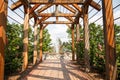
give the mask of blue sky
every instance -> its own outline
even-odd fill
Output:
[[[47,26],[47,30],[48,29],[50,34],[51,34],[52,43],[57,45],[57,41],[59,37],[64,43],[65,40],[65,42],[69,40],[68,37],[68,33],[67,35],[66,31],[68,27],[66,25],[54,24],[56,25],[51,24]],[[8,11],[8,15],[15,19],[16,20],[17,20],[21,23],[23,23],[23,19],[21,18],[10,10],[9,8]],[[102,16],[102,9],[97,15],[90,19],[89,23],[94,22],[98,17]],[[114,18],[116,18],[120,16],[120,7],[119,7],[115,9],[114,10]],[[22,16],[20,17],[24,17],[24,15],[22,11],[23,11],[23,7],[20,7],[20,9],[15,10],[16,13],[20,15]],[[120,4],[120,0],[112,0],[113,2],[113,7],[119,4]],[[97,10],[93,10],[89,15],[89,18],[94,14],[98,11]],[[102,25],[103,21],[102,23],[102,17],[100,20],[95,23],[98,24]],[[62,7],[60,7],[63,12],[68,12],[68,13],[70,12]],[[115,24],[119,24],[120,26],[120,19],[114,22]],[[8,17],[8,21],[12,23],[12,22],[16,23],[16,22],[12,20],[9,18]],[[33,20],[34,19],[30,20],[31,25],[33,25]],[[9,7],[12,3],[11,0],[9,0]],[[52,9],[49,9],[45,11],[49,12],[52,11],[50,10]],[[50,20],[54,20],[56,18],[50,18],[52,19],[48,19]],[[81,24],[80,22],[81,26],[82,24],[82,20],[80,19]],[[93,1],[97,2],[100,0],[95,0]],[[92,8],[91,6],[89,9],[89,12]],[[64,18],[59,19],[62,20],[64,19],[65,20]],[[18,0],[14,0],[12,1],[16,1]],[[54,11],[54,6],[53,9]],[[101,5],[101,2],[100,3]]]

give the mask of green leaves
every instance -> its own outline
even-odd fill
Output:
[[[43,32],[43,51],[50,51],[51,47],[51,40],[50,35],[47,29],[44,29]]]
[[[14,23],[10,24],[11,23],[7,23],[7,25],[6,32],[8,33],[6,33],[8,41],[8,43],[6,47],[5,54],[5,73],[8,74],[19,71],[21,69],[22,61],[22,44],[23,46],[22,39],[23,34],[22,31],[23,25],[19,25]]]

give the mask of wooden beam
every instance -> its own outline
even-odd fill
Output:
[[[79,9],[79,11],[76,16],[74,20],[74,23],[79,23],[79,18],[82,17],[83,12],[84,11],[80,9],[83,9],[83,5],[82,8],[78,8],[80,7],[75,5],[77,4],[73,4],[74,7],[78,9]]]
[[[65,13],[39,13],[38,16],[41,17],[75,17],[76,15],[77,14]]]
[[[11,5],[11,10],[15,10],[16,9],[22,5],[22,2],[20,1],[18,1],[16,2]]]
[[[70,6],[66,4],[62,4],[62,6],[70,11],[70,12],[75,13],[76,13],[76,10],[71,7]]]
[[[70,28],[72,27],[68,24],[65,25],[69,27],[68,28],[72,29]]]
[[[75,23],[79,23],[79,19],[81,16],[83,12],[82,13],[82,9],[77,5],[79,4],[72,4],[73,8],[74,7],[79,11],[78,14],[77,14],[75,19],[74,20]]]
[[[39,19],[37,24],[42,24],[40,23],[48,19],[50,17],[41,17],[43,18]]]
[[[6,30],[7,18],[7,7],[8,3],[7,0],[1,0],[0,3],[0,80],[4,80],[4,71],[5,59],[5,55],[4,57],[5,53],[3,52],[5,52],[6,38],[6,34],[5,30],[6,32],[5,28]]]
[[[34,31],[34,45],[33,58],[33,64],[36,64],[37,60],[37,34],[38,36],[37,31],[37,27],[38,27],[36,23],[35,22]]]
[[[42,58],[43,52],[42,52],[43,40],[43,28],[42,30],[43,25],[40,25],[40,55],[39,53],[40,58],[40,62],[42,62]]]
[[[79,23],[79,18],[81,17],[82,19],[82,13],[78,12],[78,13],[74,20],[74,23]]]
[[[97,3],[92,0],[87,0],[84,2],[84,6],[89,6],[89,5],[96,9],[96,10],[100,11],[101,10],[101,6]]]
[[[101,6],[97,3],[93,1],[90,3],[90,7],[91,6],[97,10],[100,11],[101,10]]]
[[[40,4],[49,4],[47,3],[56,4],[74,4],[72,3],[79,4],[83,4],[83,0],[29,0],[30,4],[35,4],[39,3]]]
[[[79,42],[80,38],[80,24],[76,24],[76,41]]]
[[[78,4],[72,4],[72,6],[76,8],[81,14],[82,12],[81,6],[80,8],[78,5]]]
[[[24,31],[23,37],[24,35],[23,40],[23,62],[22,71],[23,71],[27,68],[28,62],[28,38],[29,24],[29,13],[25,14],[24,26],[23,33]]]
[[[45,26],[44,25],[42,29],[44,30],[48,25],[47,23]]]
[[[72,40],[72,59],[74,62],[75,58],[75,50],[74,37],[74,26],[73,24],[71,29],[72,33],[72,36],[71,34]]]
[[[74,19],[72,17],[68,16],[69,17],[63,17],[71,21],[72,22],[74,22]],[[60,11],[58,11],[58,13],[63,13]]]
[[[29,10],[29,14],[33,13],[40,5],[41,4],[36,4]]]
[[[72,22],[74,22],[74,19],[71,17],[64,17],[67,19]]]
[[[31,19],[33,17],[37,18],[38,17],[36,13],[34,12],[30,14],[29,11],[31,8],[33,7],[30,6],[28,1],[26,0],[19,0],[22,2],[24,9],[25,13],[29,13],[30,15],[29,14],[29,19]],[[27,9],[29,8],[29,10]]]
[[[72,24],[74,22],[64,21],[44,21],[46,22],[42,22],[42,24]]]
[[[36,18],[39,16],[34,12],[29,15],[29,19],[34,18],[32,17]]]
[[[105,58],[106,72],[106,80],[118,80],[116,78],[117,74],[117,70],[116,57],[116,53],[115,42],[115,38],[114,34],[115,36],[114,24],[113,11],[112,0],[104,0],[102,1],[103,9],[103,17],[104,31],[104,37],[105,51]]]
[[[54,4],[47,4],[41,8],[36,11],[39,13],[40,13],[53,5]]]
[[[22,2],[24,8],[24,12],[27,13],[28,13],[28,8],[31,8],[28,1],[26,0],[18,0]]]
[[[55,12],[58,13],[58,5],[55,5]],[[58,21],[58,19],[60,18],[56,17],[56,21]]]
[[[89,58],[90,60],[89,56],[90,50],[89,37],[89,32],[88,19],[88,14],[86,12],[87,9],[88,10],[88,7],[86,5],[84,8],[83,18],[84,32],[84,60],[86,68],[86,70],[85,68],[86,72],[89,72],[90,71],[90,67]],[[88,11],[87,11],[87,12],[88,12]]]
[[[80,35],[80,25],[78,24],[76,24],[76,56],[78,63],[80,59],[79,53],[80,49],[79,45]]]

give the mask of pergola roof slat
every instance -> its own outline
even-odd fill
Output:
[[[38,8],[40,5],[41,4],[35,4],[35,6],[34,6],[29,10],[29,14],[32,14],[30,13],[34,12],[34,10]]]
[[[22,5],[22,2],[20,1],[18,1],[16,2],[11,5],[11,10],[15,10],[16,9]]]
[[[63,4],[61,5],[70,11],[74,13],[76,13],[76,10],[69,6],[70,5]]]
[[[48,4],[46,5],[36,11],[40,13],[41,12],[52,6],[52,4]]]
[[[91,6],[97,10],[100,11],[101,10],[101,6],[97,3],[93,1],[90,3],[90,7]]]
[[[73,4],[74,3],[79,4],[83,4],[83,0],[29,0],[30,4],[38,4],[36,3],[43,4],[49,4],[47,3],[56,4]]]
[[[39,13],[38,16],[41,17],[75,17],[76,15],[77,14],[65,13]]]
[[[42,24],[72,24],[74,22],[66,21],[44,21],[46,22],[42,22]]]

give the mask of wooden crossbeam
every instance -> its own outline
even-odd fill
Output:
[[[30,4],[37,4],[35,3],[44,4],[49,4],[47,3],[56,4],[73,4],[74,3],[79,4],[83,4],[83,0],[29,0]]]
[[[75,14],[67,13],[39,13],[38,16],[41,17],[75,17],[76,15]]]
[[[81,14],[82,12],[81,6],[80,8],[78,5],[78,4],[72,4],[72,6],[76,8]]]
[[[36,11],[40,13],[53,5],[54,4],[48,4],[44,6],[38,10]]]
[[[76,13],[76,10],[71,7],[70,6],[66,4],[62,4],[63,7],[67,9],[73,13]]]
[[[41,4],[36,4],[29,10],[29,14],[33,13],[40,5]]]
[[[42,24],[40,23],[48,19],[50,17],[41,17],[43,18],[39,19],[37,24]]]
[[[79,12],[74,20],[75,23],[78,23],[79,21],[79,16],[80,18],[83,12],[82,9],[83,9],[85,5],[86,7],[90,5],[99,11],[101,8],[101,6],[97,3],[92,0],[85,0],[84,4],[80,10],[80,8],[77,4],[73,4],[73,5],[77,10],[81,11],[81,13]],[[88,10],[86,8],[87,11],[85,12],[88,12]]]
[[[82,10],[81,7],[78,6],[78,4],[72,4],[73,8],[74,7],[79,11],[75,19],[74,20],[75,23],[79,23],[79,18],[80,18],[82,14]]]
[[[89,5],[96,9],[96,10],[100,11],[101,10],[101,6],[99,4],[92,0],[87,0],[84,2],[84,6],[88,6]]]
[[[74,22],[74,19],[71,17],[64,17],[67,19],[72,22]]]
[[[63,17],[69,20],[69,21],[74,22],[74,19],[71,17],[69,16],[65,17],[67,16]],[[58,13],[63,13],[60,11],[58,11]]]
[[[66,21],[44,21],[46,22],[42,22],[42,24],[72,24],[74,22]]]
[[[16,2],[11,5],[11,10],[15,10],[16,9],[22,5],[22,2],[20,1],[18,1]]]
[[[29,2],[26,0],[18,0],[22,2],[22,4],[28,7],[29,7]]]
[[[90,7],[91,6],[97,10],[100,11],[101,10],[101,6],[97,3],[93,1],[90,3]]]
[[[71,26],[68,24],[66,24],[67,27],[71,29]]]
[[[37,18],[38,17],[36,13],[34,12],[29,15],[29,19],[34,18],[32,17]]]
[[[44,29],[50,24],[46,24],[46,25],[41,28]]]

